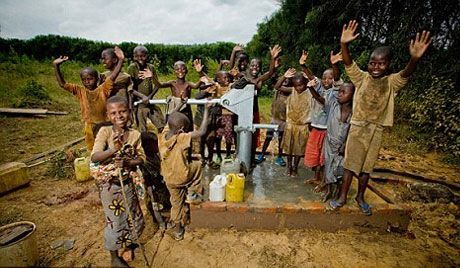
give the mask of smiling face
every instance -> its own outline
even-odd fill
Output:
[[[229,74],[227,72],[221,71],[219,72],[218,72],[216,76],[217,80],[220,86],[228,86],[230,81]]]
[[[261,66],[262,64],[260,59],[252,59],[249,67],[250,75],[253,77],[257,77],[261,70]]]
[[[134,52],[133,57],[134,55],[134,61],[136,61],[141,68],[145,68],[147,62],[148,56],[147,51],[145,50],[138,49],[137,51],[135,48]]]
[[[180,79],[184,79],[188,71],[186,66],[184,62],[176,62],[174,65],[174,72],[176,76],[176,78]]]
[[[376,52],[374,51],[371,55],[368,65],[368,71],[370,75],[374,78],[380,78],[386,75],[388,71],[390,63],[389,55],[387,54]]]
[[[101,61],[105,68],[109,70],[112,70],[116,65],[118,61],[118,59],[114,53],[108,50],[104,50],[101,55]]]
[[[127,103],[119,102],[114,102],[112,103],[107,103],[107,115],[110,120],[115,127],[121,129],[125,128],[127,125],[129,118],[129,110],[126,104]]]
[[[237,59],[237,66],[239,71],[242,72],[246,70],[248,66],[249,62],[248,56],[244,53],[239,54],[239,55]]]

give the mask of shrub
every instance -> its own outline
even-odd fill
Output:
[[[44,87],[40,84],[33,80],[29,80],[27,83],[18,90],[18,95],[16,103],[14,106],[20,108],[27,107],[34,108],[49,104],[51,103],[51,99],[48,93]]]

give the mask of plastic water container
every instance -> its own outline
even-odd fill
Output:
[[[237,158],[233,159],[224,159],[221,163],[220,172],[221,174],[225,174],[236,173],[236,174],[240,173],[241,161]]]
[[[220,202],[225,200],[225,188],[227,183],[227,179],[225,175],[216,175],[213,180],[209,185],[209,197],[210,201],[213,201]]]
[[[92,178],[90,174],[89,161],[89,157],[83,157],[75,159],[74,164],[76,179],[77,181],[81,182],[86,181]]]
[[[244,191],[245,179],[244,174],[240,173],[241,174],[236,174],[232,173],[227,175],[227,179],[226,192],[225,198],[227,202],[242,202],[244,197]]]

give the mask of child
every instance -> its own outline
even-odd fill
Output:
[[[368,72],[362,71],[352,59],[347,45],[360,35],[355,34],[358,24],[354,19],[348,25],[344,24],[341,39],[341,48],[347,73],[356,88],[356,93],[353,100],[353,114],[351,120],[351,124],[345,150],[343,183],[340,190],[338,199],[329,202],[331,209],[338,209],[346,203],[347,195],[351,182],[354,173],[359,179],[358,192],[355,199],[365,215],[372,215],[371,208],[364,200],[364,193],[368,183],[369,175],[372,171],[379,152],[384,127],[389,127],[393,126],[394,96],[407,82],[408,78],[415,70],[417,63],[431,43],[430,32],[417,33],[415,40],[411,40],[409,50],[411,57],[406,67],[398,73],[388,74],[391,58],[388,47],[379,47],[372,52],[368,65]]]
[[[327,116],[323,106],[317,100],[313,99],[311,105],[311,127],[310,132],[305,150],[304,161],[305,166],[315,171],[315,176],[313,180],[307,180],[308,183],[312,182],[319,185],[324,176],[322,176],[324,165],[324,161],[323,146],[326,135],[327,123]],[[340,51],[336,56],[331,50],[330,59],[333,68],[325,70],[323,73],[321,81],[315,76],[312,73],[306,65],[306,61],[308,57],[308,53],[304,50],[299,60],[304,72],[307,76],[309,80],[316,80],[316,91],[322,98],[326,95],[334,85],[335,81],[339,80],[340,74],[337,62],[342,60]],[[322,188],[317,186],[314,190],[318,193]]]
[[[160,88],[165,88],[169,87],[171,90],[171,96],[169,97],[169,101],[166,112],[168,117],[176,107],[180,105],[182,107],[180,112],[186,115],[190,122],[193,122],[193,119],[191,107],[189,104],[182,106],[182,102],[181,99],[184,98],[190,98],[192,89],[198,89],[203,82],[194,83],[190,82],[185,79],[188,72],[186,64],[182,61],[177,61],[174,65],[174,72],[176,76],[176,80],[172,80],[165,83],[158,82]],[[200,78],[203,76],[202,69],[201,60],[195,60],[193,63],[196,71],[200,74]],[[193,125],[192,123],[187,126],[186,131],[193,131]]]
[[[313,87],[317,87],[315,85],[309,88],[312,95],[317,101],[323,105],[327,115],[327,133],[324,144],[325,166],[325,173],[324,180],[319,187],[321,188],[325,188],[325,191],[321,197],[324,203],[329,198],[332,192],[331,187],[332,185],[337,183],[343,176],[343,156],[352,114],[352,100],[355,89],[353,83],[343,83],[338,90],[329,90],[323,98]]]
[[[297,171],[300,158],[304,153],[308,132],[308,123],[310,116],[310,110],[311,96],[310,92],[306,90],[307,84],[307,80],[302,73],[296,73],[296,69],[290,68],[280,79],[281,83],[288,78],[292,78],[292,82],[294,89],[287,100],[287,106],[286,113],[287,117],[284,135],[282,141],[282,145],[283,149],[287,155],[287,162],[288,170],[287,175],[293,177],[297,176]]]
[[[249,55],[244,52],[244,48],[242,44],[238,44],[233,48],[232,53],[230,57],[229,64],[231,70],[230,72],[233,77],[240,78],[246,71],[249,64]]]
[[[140,209],[133,182],[137,184],[141,183],[137,167],[145,162],[145,157],[141,142],[140,133],[136,130],[128,128],[129,114],[128,104],[125,98],[119,96],[115,96],[107,99],[107,114],[113,126],[103,126],[97,134],[94,147],[91,156],[91,170],[99,189],[106,222],[104,233],[105,248],[111,252],[111,262],[112,266],[123,267],[128,267],[125,261],[117,255],[119,249],[133,248],[132,242],[138,239],[144,227],[143,215]]]
[[[282,48],[278,45],[276,45],[272,48],[270,48],[270,53],[271,57],[270,62],[269,71],[261,75],[260,74],[262,70],[262,61],[259,59],[252,59],[250,63],[249,69],[245,71],[240,79],[233,84],[243,85],[240,83],[242,80],[244,85],[244,80],[248,82],[245,83],[253,84],[256,92],[259,92],[262,88],[262,84],[267,80],[272,77],[275,72],[278,65],[277,59]],[[255,155],[256,149],[259,144],[260,132],[258,128],[253,135],[252,141],[251,154],[251,158],[252,166],[255,166]],[[253,123],[260,123],[260,118],[258,100],[257,93],[254,97],[253,114]]]
[[[272,103],[271,112],[272,117],[271,124],[278,124],[278,155],[274,163],[281,166],[287,166],[282,156],[283,152],[282,145],[282,140],[284,132],[286,121],[286,102],[288,97],[292,92],[293,88],[292,88],[290,79],[286,79],[281,84],[281,78],[275,85],[276,92]],[[270,143],[273,138],[275,131],[269,128],[266,133],[266,138],[265,138],[261,154],[259,156],[256,160],[257,164],[263,162],[265,159],[264,155]]]
[[[128,94],[128,88],[131,84],[131,80],[129,75],[127,73],[120,71],[119,75],[113,84],[113,89],[110,96],[115,96],[113,95],[121,96],[127,99],[131,110],[130,97]],[[108,76],[113,72],[119,60],[116,55],[113,48],[107,48],[102,51],[101,55],[101,59],[102,63],[107,70],[100,75],[100,83],[103,83]]]
[[[124,58],[123,52],[117,47],[115,47],[114,52],[118,60],[116,66],[108,77],[101,85],[97,86],[98,78],[97,71],[90,67],[87,67],[81,70],[80,76],[83,86],[81,86],[74,84],[66,83],[60,71],[60,65],[69,59],[67,56],[62,56],[54,60],[53,63],[55,70],[55,75],[60,86],[61,87],[75,95],[79,100],[82,120],[85,124],[84,128],[85,140],[88,151],[92,150],[94,144],[93,127],[96,124],[105,122],[107,117],[106,110],[106,100],[112,91],[113,83],[116,79],[121,69]]]
[[[208,113],[209,105],[206,105],[202,123],[198,131],[186,132],[186,131],[192,123],[185,114],[178,112],[172,112],[168,118],[167,125],[163,131],[159,136],[159,146],[161,161],[161,171],[171,196],[170,199],[172,207],[170,220],[174,227],[172,234],[173,238],[179,241],[183,239],[184,233],[184,226],[187,222],[187,214],[189,209],[186,203],[197,203],[201,202],[201,175],[202,171],[201,164],[197,161],[189,161],[189,150],[192,145],[192,139],[205,135],[208,122]]]
[[[137,99],[141,99],[142,103],[135,107],[133,112],[138,129],[141,132],[147,132],[147,118],[150,119],[160,134],[165,124],[164,117],[159,107],[148,103],[149,100],[152,99],[158,90],[159,86],[158,77],[153,65],[147,62],[148,58],[148,49],[144,46],[140,45],[135,47],[133,51],[134,57],[134,61],[128,68],[128,72],[131,78],[133,86],[131,92],[133,96],[133,102]]]

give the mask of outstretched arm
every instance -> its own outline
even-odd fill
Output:
[[[195,131],[191,132],[191,137],[192,139],[201,137],[202,136],[206,134],[208,123],[208,117],[209,109],[212,104],[208,103],[209,104],[206,104],[202,122],[199,129]]]
[[[124,54],[122,50],[117,46],[114,49],[114,51],[117,57],[118,57],[118,61],[116,66],[113,71],[109,77],[110,80],[115,81],[121,70],[123,65],[124,59]]]
[[[314,75],[308,67],[307,68],[306,62],[308,58],[308,53],[305,49],[304,51],[303,49],[301,57],[299,59],[299,63],[301,66],[303,71],[306,75],[309,80],[313,80],[315,77]]]
[[[237,44],[233,49],[230,57],[229,64],[231,70],[234,66],[235,65],[236,53],[240,51],[243,51],[244,49],[242,44]]]
[[[307,87],[310,91],[313,97],[314,98],[319,102],[324,105],[325,101],[325,98],[320,95],[315,89],[315,88],[317,84],[317,80],[316,79],[312,79],[314,80],[310,80],[307,84]]]
[[[404,69],[403,70],[401,74],[402,77],[407,78],[415,71],[417,63],[426,51],[430,44],[432,40],[432,37],[430,37],[430,32],[428,31],[423,31],[421,34],[419,33],[416,34],[416,38],[411,40],[409,48],[409,50],[411,57],[408,63]]]
[[[343,60],[345,65],[348,66],[352,64],[352,59],[349,51],[348,44],[354,40],[359,36],[359,33],[355,34],[358,24],[356,20],[351,20],[349,23],[344,25],[342,30],[341,39],[341,49]]]
[[[337,63],[343,60],[341,51],[338,53],[334,55],[332,50],[330,54],[330,59],[332,67],[333,73],[334,81],[338,81],[340,78],[340,70],[338,67]]]
[[[66,83],[60,70],[60,64],[61,64],[69,59],[68,56],[59,56],[61,57],[57,58],[53,61],[53,65],[55,70],[55,75],[60,87],[62,87],[63,88]]]
[[[286,79],[291,78],[295,75],[296,71],[294,68],[289,68],[282,77],[280,77],[274,87],[277,90],[284,93],[291,93],[292,91],[293,90],[283,86],[282,85],[283,83]]]
[[[269,71],[260,76],[257,80],[257,83],[262,83],[270,78],[275,73],[276,69],[279,65],[278,63],[277,65],[277,59],[282,49],[281,46],[277,45],[276,45],[272,48],[270,48],[271,59],[270,62]]]

